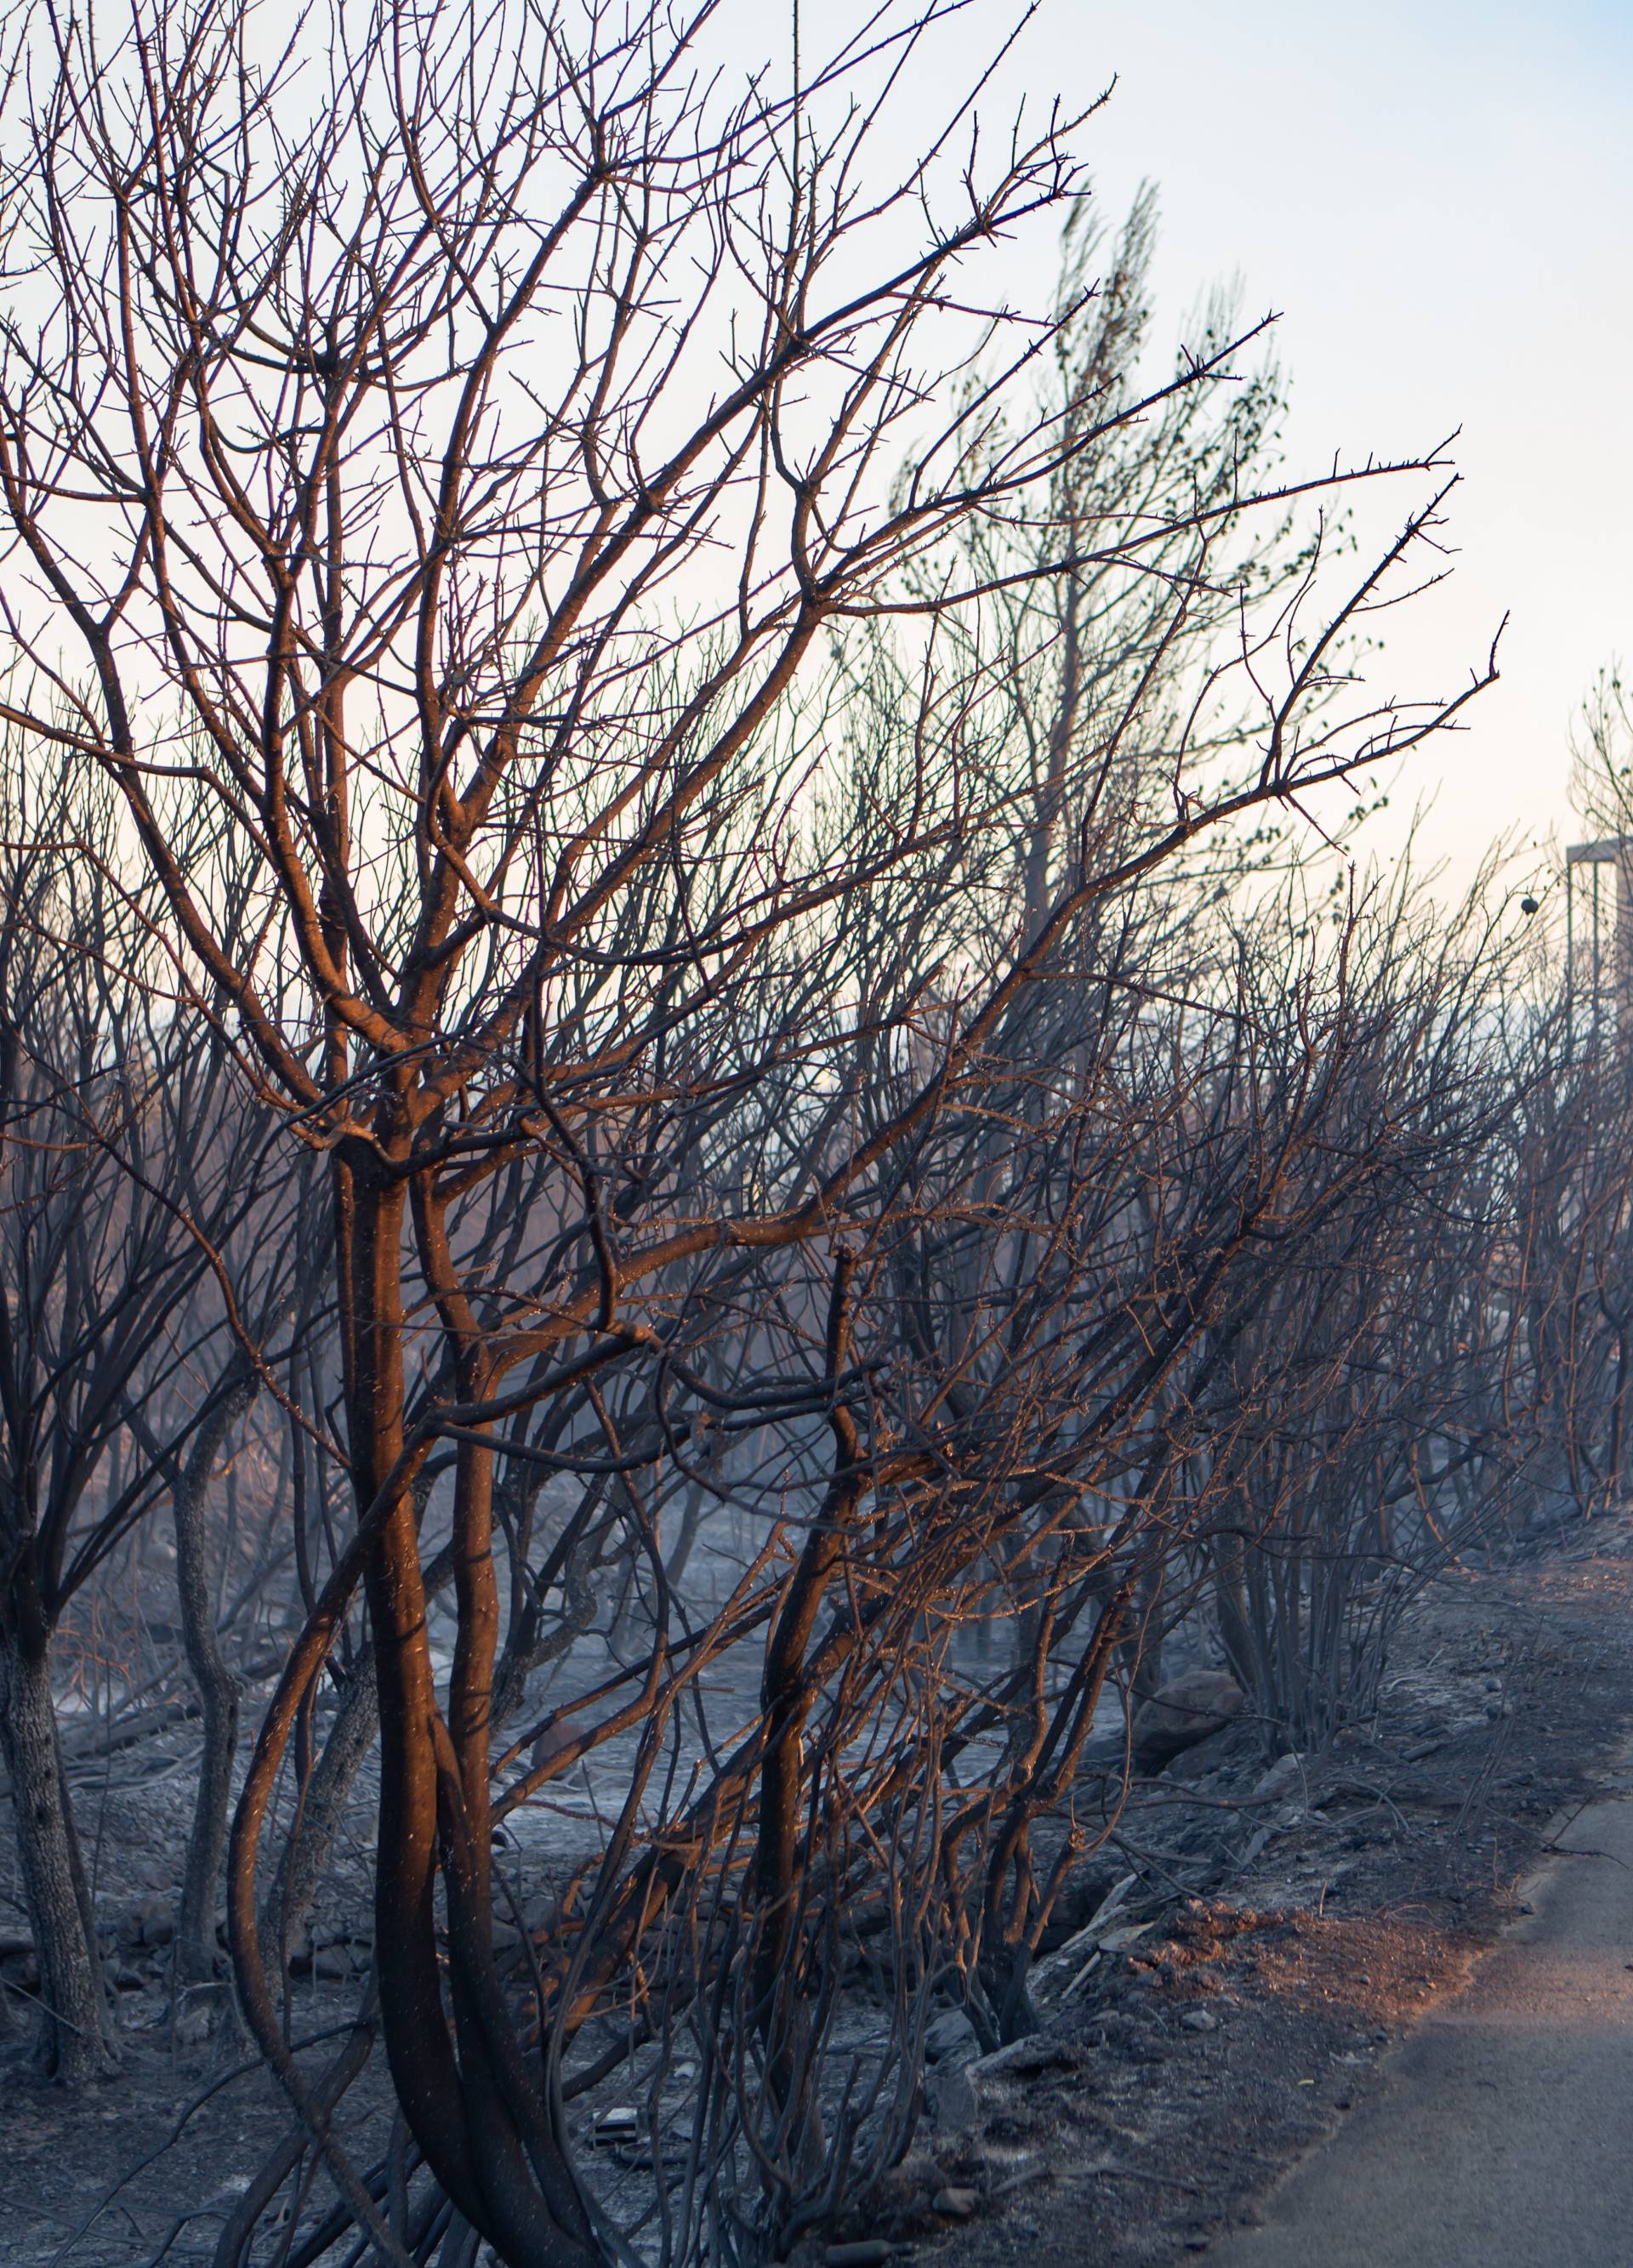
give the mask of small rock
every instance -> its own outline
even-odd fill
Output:
[[[1079,2058],[1070,2043],[1042,2034],[1033,2034],[1014,2042],[979,2059],[974,2068],[977,2078],[991,2075],[1031,2076],[1061,2065],[1075,2065]]]
[[[1219,2018],[1208,2009],[1199,2008],[1186,2011],[1181,2015],[1180,2021],[1183,2028],[1194,2033],[1210,2033],[1219,2029]]]
[[[1047,2068],[1053,2058],[1047,2043],[1030,2035],[992,2051],[978,2059],[977,2077],[981,2080],[990,2076],[1023,2077],[1035,2075]]]
[[[138,1991],[144,1989],[148,1981],[143,1973],[122,1962],[114,1964],[111,1972],[111,1979],[115,1989],[121,1991]]]
[[[639,2137],[640,2124],[639,2110],[632,2106],[614,2106],[595,2114],[592,2126],[592,2141],[596,2147],[610,2146]]]
[[[188,2046],[202,2044],[210,2038],[212,2028],[211,2012],[207,2006],[193,2006],[177,2013],[174,2024],[174,2036],[179,2044]]]
[[[1235,1681],[1224,1673],[1198,1668],[1164,1686],[1135,1711],[1132,1727],[1132,1758],[1137,1771],[1156,1773],[1172,1758],[1221,1729],[1242,1711],[1245,1697]]]
[[[170,1899],[156,1896],[143,1898],[133,1906],[127,1916],[122,1933],[124,1943],[129,1947],[158,1948],[169,1944],[174,1939],[176,1926],[175,1908]]]
[[[343,1943],[322,1948],[314,1955],[311,1971],[317,1978],[335,1981],[348,1979],[353,1973],[353,1965],[349,1948]]]
[[[940,2215],[961,2220],[971,2219],[976,2208],[977,2196],[973,2189],[961,2187],[947,2187],[937,2191],[932,2200],[932,2210]]]
[[[1281,1757],[1264,1772],[1252,1788],[1248,1799],[1252,1803],[1281,1804],[1304,1796],[1305,1784],[1304,1758],[1297,1752],[1289,1752]]]
[[[872,2238],[828,2245],[824,2253],[824,2268],[881,2268],[890,2258],[892,2248],[886,2240]]]
[[[959,2056],[973,2057],[979,2051],[979,2042],[972,2020],[963,2009],[952,2009],[939,2015],[926,2028],[924,2051],[927,2061],[932,2064]]]

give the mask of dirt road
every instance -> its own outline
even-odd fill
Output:
[[[1382,2090],[1299,2168],[1266,2205],[1264,2227],[1217,2243],[1208,2257],[1222,2268],[1581,2268],[1633,2263],[1633,1752],[1615,1774],[1628,1792],[1593,1803],[1558,1836],[1561,1849],[1527,1893],[1536,1909],[1480,1963],[1469,1990],[1429,2018],[1401,2051]]]

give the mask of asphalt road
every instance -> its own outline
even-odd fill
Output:
[[[1296,2170],[1267,2204],[1264,2228],[1235,2235],[1209,2251],[1216,2268],[1629,2268],[1633,2261],[1633,1756],[1617,1772],[1629,1793],[1595,1803],[1557,1837],[1572,1856],[1555,1858],[1526,1894],[1537,1909],[1479,1963],[1468,1990],[1428,2019],[1397,2055],[1384,2088]]]

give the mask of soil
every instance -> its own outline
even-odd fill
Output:
[[[1248,2223],[1276,2176],[1373,2087],[1388,2045],[1466,1977],[1480,1951],[1523,1904],[1525,1878],[1572,1808],[1590,1800],[1633,1712],[1633,1520],[1581,1529],[1566,1547],[1518,1566],[1459,1565],[1427,1595],[1395,1643],[1378,1717],[1254,1799],[1265,1766],[1252,1727],[1239,1725],[1182,1756],[1153,1783],[1084,1885],[1038,1984],[1043,2029],[1015,2047],[972,2063],[946,2052],[928,2073],[930,2115],[920,2147],[854,2226],[831,2235],[927,2268],[998,2268],[1023,2256],[1093,2268],[1149,2266],[1202,2253],[1223,2229]],[[137,1942],[136,1906],[126,1896],[118,1966],[125,2060],[120,2077],[76,2101],[30,2077],[26,2059],[27,1965],[11,1911],[0,1918],[0,1966],[13,2036],[0,2040],[0,2258],[14,2268],[141,2268],[169,2242],[171,2261],[208,2261],[223,2221],[289,2117],[277,2090],[247,2058],[231,2024],[174,2021],[164,1945]],[[180,1824],[187,1781],[166,1768],[162,1785],[131,1793],[130,1848],[104,1851],[103,1878],[142,1889],[169,1876],[152,1807],[174,1789]],[[354,1959],[339,1936],[300,1986],[297,2036],[338,2028],[355,1996]],[[372,2074],[349,2102],[384,2136],[385,2102]],[[148,1910],[151,1934],[163,1937],[163,1904]]]

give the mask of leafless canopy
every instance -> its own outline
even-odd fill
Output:
[[[145,880],[122,884],[181,996],[329,1178],[322,1270],[338,1318],[339,1422],[300,1386],[287,1336],[232,1324],[241,1359],[351,1499],[258,1742],[231,1856],[233,1951],[248,2021],[299,2102],[322,2124],[283,2036],[257,1916],[259,1838],[289,1746],[363,1587],[381,1758],[375,1937],[381,2025],[403,2116],[437,2201],[414,2228],[326,2141],[349,2213],[388,2259],[486,2236],[516,2268],[564,2268],[617,2249],[569,2153],[562,2057],[590,2040],[576,2085],[706,2011],[708,2109],[669,2250],[775,2250],[834,2205],[864,2129],[877,2156],[901,2146],[916,2098],[883,2071],[828,2132],[817,2084],[843,1896],[888,1846],[903,2009],[955,1972],[994,2034],[1019,2027],[1042,1920],[1089,1828],[1037,1861],[1032,1827],[1068,1800],[1098,1697],[1168,1539],[1199,1516],[1201,1419],[1287,1250],[1340,1217],[1379,1166],[1328,1156],[1344,1021],[1257,1075],[1195,1037],[1248,1028],[1251,984],[1202,979],[1146,880],[1237,814],[1299,798],[1445,725],[1474,691],[1401,709],[1351,682],[1349,633],[1410,580],[1444,495],[1437,460],[1255,490],[1251,422],[1195,423],[1252,343],[1223,331],[1156,383],[1137,375],[1139,222],[1105,291],[1083,236],[1058,300],[1024,317],[999,297],[1007,246],[1082,200],[1071,116],[993,134],[971,92],[933,115],[931,59],[975,21],[965,5],[883,6],[831,47],[745,72],[718,10],[326,5],[288,34],[235,0],[137,5],[114,18],[15,13],[4,150],[0,598],[15,658],[0,711],[34,762],[82,766],[116,788]],[[633,1728],[630,1792],[599,1866],[542,1931],[526,2015],[495,1971],[497,1812]],[[629,1660],[529,1773],[495,1731],[610,1565]],[[1064,1677],[940,1714],[947,1633],[1001,1594]],[[1330,600],[1307,497],[1404,469],[1425,492],[1386,555]],[[647,1796],[703,1668],[741,1646],[763,1650],[759,1716],[692,1781]],[[761,1524],[739,1584],[698,1624],[675,1594],[661,1516],[734,1502]],[[938,1822],[942,1772],[996,1725],[1009,1745],[994,1786]],[[427,1602],[452,1590],[452,1660],[433,1659]]]

